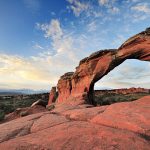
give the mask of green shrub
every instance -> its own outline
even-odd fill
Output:
[[[46,107],[48,111],[50,111],[54,109],[55,107],[54,103],[53,105],[52,103],[51,105]]]
[[[12,105],[8,103],[2,102],[4,103],[0,103],[0,110],[2,110],[7,114],[13,112],[15,110],[13,106],[14,105]]]
[[[24,112],[20,112],[20,116],[23,117],[28,115],[28,112],[26,111],[22,111]]]
[[[0,110],[0,121],[4,120],[5,116],[5,115],[4,111]]]

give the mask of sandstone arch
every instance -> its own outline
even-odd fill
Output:
[[[96,52],[80,61],[79,65],[74,73],[67,73],[62,76],[58,82],[57,87],[59,96],[58,96],[57,100],[58,104],[60,102],[65,102],[69,100],[77,100],[82,102],[86,101],[87,103],[94,104],[93,97],[94,84],[104,76],[127,59],[136,59],[144,61],[150,61],[150,28],[147,28],[146,30],[136,35],[129,39],[124,43],[123,43],[119,49],[115,49],[103,50]]]

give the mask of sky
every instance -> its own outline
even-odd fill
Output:
[[[52,86],[56,86],[60,76],[67,72],[74,71],[76,66],[78,66],[80,60],[94,52],[103,49],[117,48],[130,37],[144,30],[150,26],[150,0],[12,0],[0,0],[0,89],[31,89],[38,90],[42,89],[49,90]],[[95,89],[141,87],[150,88],[150,63],[136,60],[127,60],[96,83]]]

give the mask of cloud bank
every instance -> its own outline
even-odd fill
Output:
[[[0,53],[0,88],[10,88],[14,89],[20,88],[43,89],[50,89],[50,87],[55,86],[60,76],[69,71],[74,71],[80,60],[95,51],[100,49],[111,48],[117,48],[128,38],[136,33],[135,27],[137,22],[140,27],[142,19],[149,24],[150,12],[150,8],[149,3],[138,0],[132,0],[122,1],[119,6],[117,0],[97,0],[95,6],[91,1],[71,0],[67,0],[67,4],[65,12],[70,15],[73,15],[74,19],[69,21],[67,17],[62,21],[61,17],[56,17],[56,13],[49,21],[35,23],[35,30],[40,33],[42,39],[46,40],[48,44],[40,44],[36,39],[32,48],[37,51],[37,53],[28,57],[18,55],[6,54],[4,51]],[[96,83],[95,88],[113,88],[136,87],[141,87],[150,88],[150,64],[147,62],[141,62],[133,60],[128,60],[120,66],[116,68],[100,81]],[[26,1],[26,5],[32,7],[39,8],[39,4],[33,3]]]

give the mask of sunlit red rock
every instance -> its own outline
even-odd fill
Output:
[[[49,98],[48,105],[50,105],[56,101],[57,96],[56,87],[52,87],[51,92],[50,90]]]
[[[68,94],[69,96],[71,94],[71,90],[72,86],[71,85],[71,81],[73,73],[74,72],[69,72],[67,73],[66,73],[62,76],[61,76],[59,81],[58,82],[57,87],[59,95],[60,95],[62,96],[58,96],[57,101],[59,103],[65,101],[63,100],[68,98]]]
[[[21,118],[16,119],[12,121],[0,125],[0,149],[5,150],[42,150],[42,149],[47,150],[51,149],[57,150],[61,150],[63,149],[68,150],[72,149],[79,150],[110,150],[114,149],[123,150],[149,150],[150,144],[149,140],[150,134],[150,116],[149,118],[150,110],[150,96],[147,96],[133,102],[128,102],[118,103],[107,106],[97,107],[93,107],[83,104],[84,105],[73,106],[68,104],[67,106],[58,104],[60,106],[56,106],[56,111],[46,112],[35,114]]]
[[[123,102],[114,104],[109,106],[104,113],[100,114],[99,114],[92,119],[91,122],[94,123],[110,126],[115,128],[124,129],[147,135],[148,136],[150,136],[150,100],[150,96],[146,96],[138,100],[131,102]]]
[[[57,85],[58,89],[58,94],[59,94],[58,98],[58,102],[63,102],[69,100],[80,100],[78,99],[88,102],[86,103],[94,104],[93,98],[93,94],[94,84],[104,76],[107,74],[116,67],[122,63],[127,59],[137,59],[143,61],[150,61],[150,28],[149,28],[144,31],[136,35],[129,39],[124,43],[123,43],[119,49],[101,50],[97,52],[96,52],[80,61],[79,66],[77,67],[75,72],[68,75],[66,74],[60,78]]]

